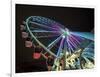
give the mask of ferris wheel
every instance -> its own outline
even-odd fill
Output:
[[[47,53],[50,56],[52,56],[54,60],[52,68],[53,69],[56,67],[54,66],[59,66],[62,58],[63,58],[64,56],[66,61],[65,61],[67,65],[66,64],[64,68],[68,67],[66,66],[71,64],[69,64],[68,65],[68,60],[71,60],[71,56],[72,58],[74,53],[75,56],[76,53],[81,54],[82,54],[84,50],[85,51],[88,46],[89,45],[94,42],[93,34],[88,32],[80,32],[72,31],[67,28],[63,25],[57,22],[45,17],[39,16],[31,16],[29,17],[28,17],[24,23],[26,25],[21,25],[21,30],[23,31],[22,33],[22,37],[27,39],[28,40],[24,43],[26,43],[26,47],[30,47],[38,45],[39,47],[44,48],[39,50],[41,50],[40,52],[43,57],[47,59],[48,58]],[[86,57],[83,59],[88,60],[90,57],[91,59],[91,56],[89,56],[89,58]],[[79,58],[80,55],[77,55],[79,56],[72,59]],[[94,55],[92,53],[92,58],[92,60]],[[88,54],[91,55],[91,51],[90,53],[88,52]],[[87,54],[87,53],[86,51],[85,55]],[[41,55],[36,54],[39,56]],[[67,56],[70,55],[70,57]],[[84,55],[82,55],[83,56],[84,58]],[[73,63],[71,62],[72,65]]]

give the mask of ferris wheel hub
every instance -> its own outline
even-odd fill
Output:
[[[64,38],[69,35],[70,35],[70,33],[68,29],[66,27],[65,30],[63,32],[63,36],[62,37]]]

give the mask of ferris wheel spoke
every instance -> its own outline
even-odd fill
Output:
[[[67,44],[68,52],[71,53],[70,45],[69,45],[68,41],[68,37],[66,37],[65,41]]]
[[[72,42],[73,41],[68,38],[68,41],[71,45],[72,46],[75,48],[76,48],[75,44]]]
[[[71,44],[68,37],[67,38],[67,42],[69,47],[72,51],[73,53],[74,51],[74,50],[72,46],[74,44]]]
[[[60,35],[50,35],[48,36],[35,36],[38,38],[45,38],[54,37],[58,37]]]
[[[77,45],[75,41],[70,37],[69,41],[70,41],[76,49]]]
[[[52,33],[44,32],[31,32],[38,38],[48,38],[57,37],[61,35],[62,34],[57,33],[53,33],[51,32]]]
[[[94,34],[89,32],[70,32],[73,34],[77,36],[82,37],[86,39],[94,41]]]
[[[71,36],[76,42],[80,44],[80,42],[77,37],[77,40],[72,34]]]
[[[43,30],[39,29],[41,30],[32,30],[32,32],[43,33],[57,33],[55,34],[60,33],[62,32],[58,31],[51,31]]]
[[[57,54],[57,57],[59,57],[61,52],[62,52],[62,49],[64,38],[62,38],[60,44]]]
[[[32,23],[38,25],[38,26],[43,27],[49,29],[58,31],[59,29],[51,27],[38,23],[30,21],[30,23]]]
[[[67,42],[65,37],[64,48],[64,52],[66,52],[68,47]]]
[[[49,49],[50,49],[61,39],[62,35],[60,35],[57,39],[51,42],[47,47]]]
[[[73,53],[74,51],[72,47],[69,42],[67,42],[68,44],[68,48],[71,54],[71,50]]]
[[[71,45],[70,45],[68,37],[66,37],[66,42],[68,45],[68,50],[71,55],[71,51],[74,51]]]

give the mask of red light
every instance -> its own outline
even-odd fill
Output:
[[[41,53],[33,53],[33,58],[35,59],[39,59],[41,57]]]
[[[44,55],[47,57],[50,55],[46,54]]]

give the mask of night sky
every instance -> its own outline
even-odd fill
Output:
[[[23,20],[24,21],[30,16],[41,16],[49,18],[60,23],[61,24],[62,24],[69,29],[73,31],[78,31],[89,32],[94,29],[94,9],[92,8],[84,8],[68,7],[57,7],[47,6],[29,5],[17,4],[15,5],[16,7],[16,18],[15,16],[16,20],[16,48],[16,73],[24,72],[41,71],[45,71],[47,70],[46,66],[45,59],[44,60],[41,56],[41,59],[37,60],[35,60],[32,58],[33,48],[26,48],[25,45],[25,38],[24,40],[21,36],[20,25],[23,24]]]

